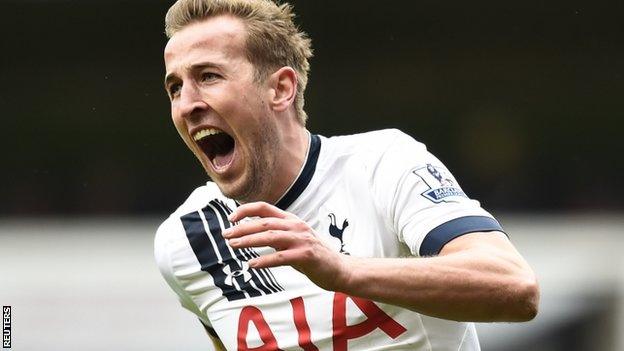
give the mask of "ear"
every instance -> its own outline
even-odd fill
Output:
[[[269,78],[270,91],[269,98],[269,106],[275,111],[281,112],[286,111],[289,107],[293,105],[297,92],[297,76],[295,71],[290,67],[282,67],[271,75]]]

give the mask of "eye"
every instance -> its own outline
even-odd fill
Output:
[[[178,95],[182,86],[182,85],[178,83],[174,83],[169,86],[168,91],[169,94],[172,98]]]
[[[204,82],[210,82],[218,79],[222,77],[218,74],[213,72],[205,72],[201,74],[201,81]]]

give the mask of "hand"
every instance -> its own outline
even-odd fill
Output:
[[[259,247],[272,247],[277,252],[249,260],[250,268],[262,268],[289,265],[305,275],[317,285],[326,290],[337,291],[347,283],[350,271],[347,266],[349,257],[335,252],[321,241],[310,226],[296,216],[264,202],[258,202],[241,205],[228,217],[231,222],[236,222],[246,217],[261,217],[231,227],[223,232],[224,238],[229,239],[230,246],[234,248]]]

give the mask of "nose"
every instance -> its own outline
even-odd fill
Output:
[[[179,102],[180,115],[185,119],[196,117],[208,108],[207,104],[202,100],[201,92],[195,84],[189,83],[191,84],[184,84],[181,89],[180,93]]]

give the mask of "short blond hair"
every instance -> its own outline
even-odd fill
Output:
[[[297,74],[297,94],[295,98],[295,106],[298,120],[304,126],[308,117],[304,109],[304,94],[307,84],[310,67],[309,60],[313,55],[310,38],[294,24],[293,20],[295,16],[291,5],[286,3],[279,5],[270,0],[178,0],[168,11],[165,18],[165,32],[169,39],[176,33],[188,25],[205,19],[221,15],[232,15],[242,20],[247,28],[246,47],[246,57],[255,67],[255,81],[263,81],[275,70],[285,66],[293,67]]]

